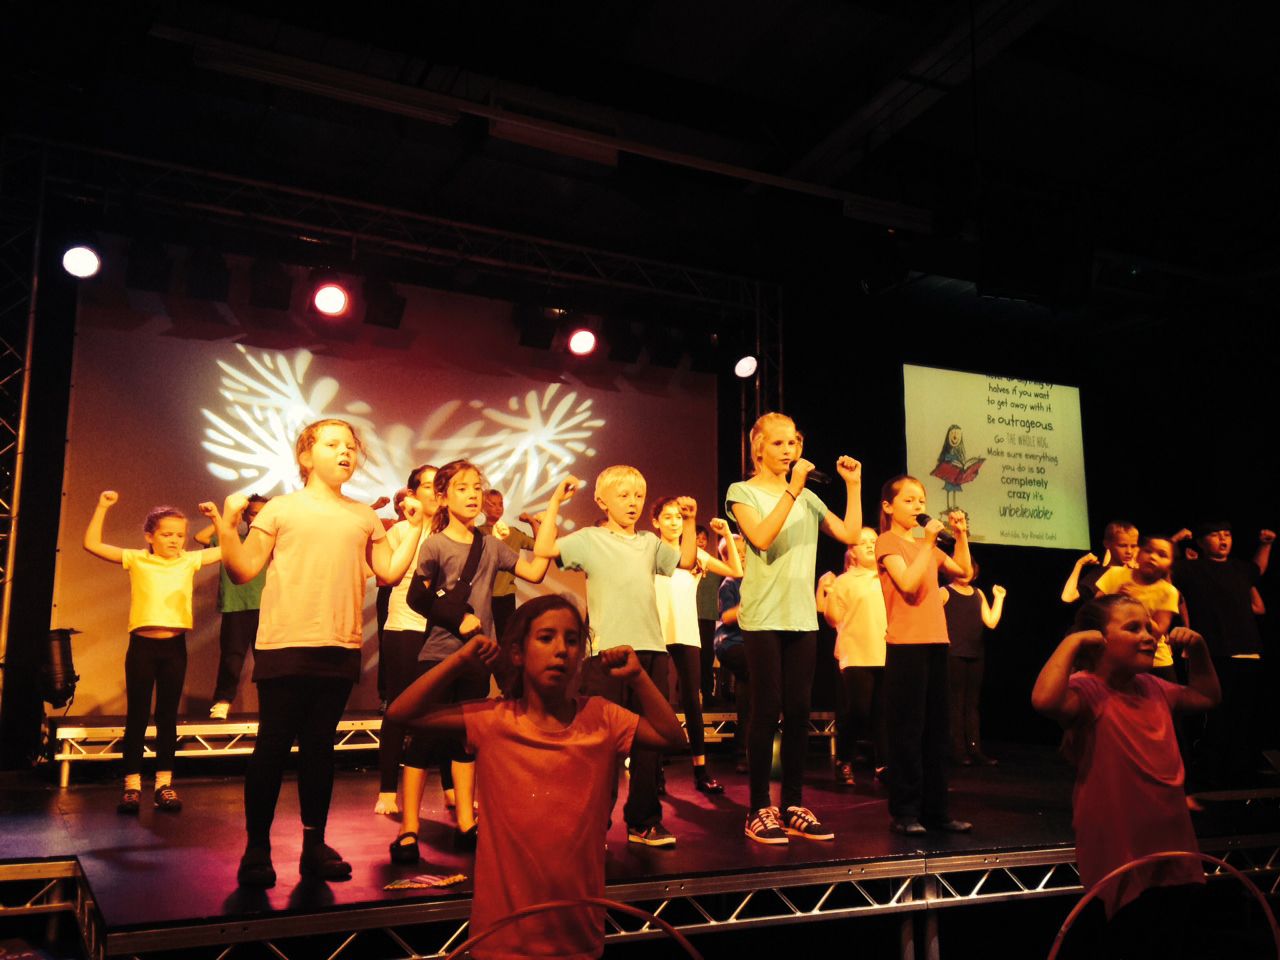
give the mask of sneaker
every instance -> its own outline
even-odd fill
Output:
[[[678,839],[659,822],[646,829],[628,828],[628,841],[655,847],[674,846]]]
[[[381,815],[392,816],[400,813],[399,809],[396,792],[379,792],[375,807],[375,815]]]
[[[231,703],[224,701],[219,701],[212,704],[210,711],[210,719],[217,720],[227,720]]]
[[[154,804],[156,809],[168,812],[179,812],[182,808],[182,802],[176,790],[169,784],[156,788],[154,795]]]
[[[140,790],[126,790],[123,793],[122,797],[117,807],[118,814],[135,815],[139,813],[140,809]]]
[[[972,823],[957,819],[948,819],[948,820],[936,822],[932,821],[927,822],[925,825],[928,830],[950,833],[969,833],[972,829]]]
[[[763,844],[787,844],[789,839],[779,820],[779,810],[775,807],[766,807],[755,810],[749,817],[745,826],[744,832],[747,837]]]
[[[829,841],[834,839],[834,832],[824,826],[808,808],[797,806],[788,806],[783,814],[784,828],[786,834],[813,840]]]
[[[705,772],[705,767],[695,767],[695,788],[702,793],[709,795],[720,795],[724,793],[724,787],[716,780]]]
[[[846,786],[856,786],[855,778],[852,764],[848,762],[840,762],[837,767],[836,778],[836,783]]]
[[[325,880],[341,881],[350,879],[352,871],[351,865],[343,859],[338,852],[326,844],[319,843],[312,846],[304,846],[299,863],[299,871],[302,876]]]
[[[916,818],[904,817],[902,818],[896,818],[891,821],[890,830],[893,832],[904,835],[920,835],[926,833],[926,828]]]
[[[243,855],[237,871],[237,880],[240,886],[267,888],[273,887],[276,882],[276,874],[273,867],[269,848],[249,846]]]

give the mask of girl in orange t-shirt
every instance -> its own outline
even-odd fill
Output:
[[[936,545],[945,525],[925,515],[926,494],[920,481],[904,474],[888,481],[881,490],[880,535],[875,546],[887,618],[884,707],[887,728],[891,830],[912,836],[933,829],[948,832],[968,832],[972,825],[949,816],[947,796],[948,708],[948,637],[939,583],[940,573],[961,577],[971,575],[966,516],[959,510],[948,515],[955,537],[954,556],[948,556]],[[924,520],[924,537],[916,540],[914,533]]]

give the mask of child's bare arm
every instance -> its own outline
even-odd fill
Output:
[[[713,518],[709,525],[711,531],[723,539],[729,545],[727,561],[711,556],[707,564],[707,570],[720,576],[740,579],[743,575],[741,558],[732,539],[731,532],[728,523],[722,518]]]
[[[206,547],[210,546],[217,529],[215,523],[211,523],[207,526],[193,535],[193,539],[202,546]]]
[[[696,517],[697,507],[696,500],[691,497],[683,496],[677,498],[677,504],[683,520],[683,524],[680,541],[680,559],[678,565],[679,569],[692,570],[697,564],[696,524]]]
[[[385,716],[387,721],[442,735],[462,736],[466,732],[460,705],[440,702],[459,673],[479,666],[488,669],[497,661],[499,654],[498,644],[487,637],[476,635],[432,670],[420,677],[388,706]]]
[[[556,539],[558,512],[562,504],[572,498],[581,483],[576,477],[570,476],[564,479],[553,492],[546,510],[542,516],[540,524],[535,525],[534,556],[533,561],[519,559],[514,569],[515,575],[529,582],[540,583],[544,579],[551,560],[559,556],[559,550]]]
[[[905,595],[914,596],[920,589],[926,576],[936,576],[936,568],[933,551],[938,535],[943,529],[943,523],[935,518],[924,528],[925,536],[922,542],[923,547],[909,565],[903,557],[893,554],[884,556],[881,563],[898,589]]]
[[[842,543],[849,545],[856,542],[862,529],[861,484],[861,464],[849,456],[840,456],[836,464],[837,472],[846,482],[846,512],[842,519],[829,511],[823,519],[822,528],[825,533]]]
[[[1100,631],[1093,630],[1073,633],[1064,638],[1041,670],[1033,688],[1031,700],[1035,710],[1057,721],[1064,726],[1069,726],[1078,716],[1080,709],[1080,699],[1077,693],[1069,688],[1069,680],[1073,663],[1082,648],[1103,646],[1106,640]]]
[[[1253,558],[1254,563],[1261,575],[1267,572],[1272,545],[1276,538],[1276,533],[1268,529],[1262,529],[1259,535],[1259,544]]]
[[[1099,564],[1096,556],[1090,552],[1078,559],[1061,592],[1061,600],[1065,603],[1073,603],[1080,598],[1079,585],[1079,578],[1085,566]]]
[[[217,528],[222,560],[230,578],[234,583],[241,584],[249,582],[264,568],[274,548],[275,537],[264,532],[261,528],[251,527],[242,543],[238,531],[241,516],[248,503],[247,497],[242,494],[232,494],[225,499],[221,516],[215,511],[211,518]]]
[[[993,602],[989,604],[984,594],[979,589],[979,594],[981,598],[981,613],[984,624],[988,629],[996,629],[1001,619],[1006,592],[1004,587],[997,584],[992,587]]]
[[[638,701],[640,719],[634,738],[642,746],[650,749],[673,751],[688,747],[686,736],[668,701],[641,667],[632,647],[620,646],[604,651],[600,654],[602,664],[612,676],[623,679],[632,689]]]
[[[955,536],[955,546],[951,556],[946,558],[943,562],[943,570],[951,576],[958,578],[969,578],[972,574],[972,567],[967,530],[967,517],[960,511],[954,511],[948,516]]]
[[[99,558],[116,564],[123,563],[123,549],[103,542],[102,533],[106,513],[119,499],[119,494],[111,489],[101,493],[84,535],[83,546],[86,551]]]
[[[408,532],[393,549],[386,537],[378,540],[369,539],[366,549],[366,560],[378,581],[384,583],[398,583],[405,576],[416,557],[418,543],[424,517],[420,501],[412,497],[405,497],[400,506],[409,525]]]
[[[816,609],[818,613],[823,614],[826,618],[832,587],[836,579],[836,575],[828,570],[819,579],[816,587],[815,598]]]
[[[1181,711],[1200,712],[1215,708],[1221,701],[1221,688],[1206,643],[1201,635],[1185,627],[1178,627],[1169,632],[1168,641],[1173,648],[1185,650],[1188,669],[1188,685],[1178,688],[1179,697],[1175,707]]]
[[[1266,613],[1265,605],[1258,590],[1255,587],[1250,589],[1251,612],[1258,616],[1264,616]]]

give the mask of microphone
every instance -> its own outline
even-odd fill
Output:
[[[814,469],[806,475],[806,484],[811,482],[822,485],[831,483],[831,477],[820,470]]]
[[[941,546],[948,548],[953,547],[955,543],[955,538],[944,530],[939,533],[937,539],[937,543]],[[919,514],[916,519],[919,526],[923,528],[929,524],[932,519],[928,514]]]

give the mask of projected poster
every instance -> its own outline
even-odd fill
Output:
[[[53,626],[82,630],[73,640],[79,686],[72,715],[124,713],[123,663],[130,592],[127,573],[84,552],[80,541],[101,489],[119,490],[121,500],[108,515],[103,539],[120,547],[143,547],[142,519],[154,504],[174,504],[190,516],[190,534],[204,526],[196,504],[237,491],[277,496],[300,486],[292,447],[300,425],[334,416],[356,424],[368,449],[368,459],[343,492],[366,503],[395,493],[415,465],[467,457],[481,466],[489,483],[505,494],[507,521],[529,532],[517,515],[543,509],[557,480],[572,472],[587,483],[563,512],[563,532],[594,523],[600,515],[590,488],[596,474],[611,463],[632,463],[646,475],[650,497],[688,493],[699,499],[702,523],[716,510],[715,378],[681,370],[628,368],[602,360],[574,365],[565,355],[520,347],[509,302],[403,287],[407,305],[400,329],[389,330],[351,321],[332,323],[300,313],[263,313],[238,300],[234,285],[230,304],[211,304],[133,292],[108,282],[83,289],[79,306]],[[217,565],[198,573],[183,711],[195,716],[208,709],[217,667],[219,616],[216,605]],[[378,706],[373,580],[366,595],[363,678],[351,700],[352,710]],[[543,590],[582,592],[581,574],[553,573],[542,586],[521,585],[523,598]],[[233,711],[256,710],[256,693],[247,663]]]
[[[1025,380],[903,365],[908,472],[924,481],[930,514],[941,516],[949,509],[962,509],[969,517],[972,541],[1010,545],[1086,549],[1089,545],[1083,449],[1078,388]]]

